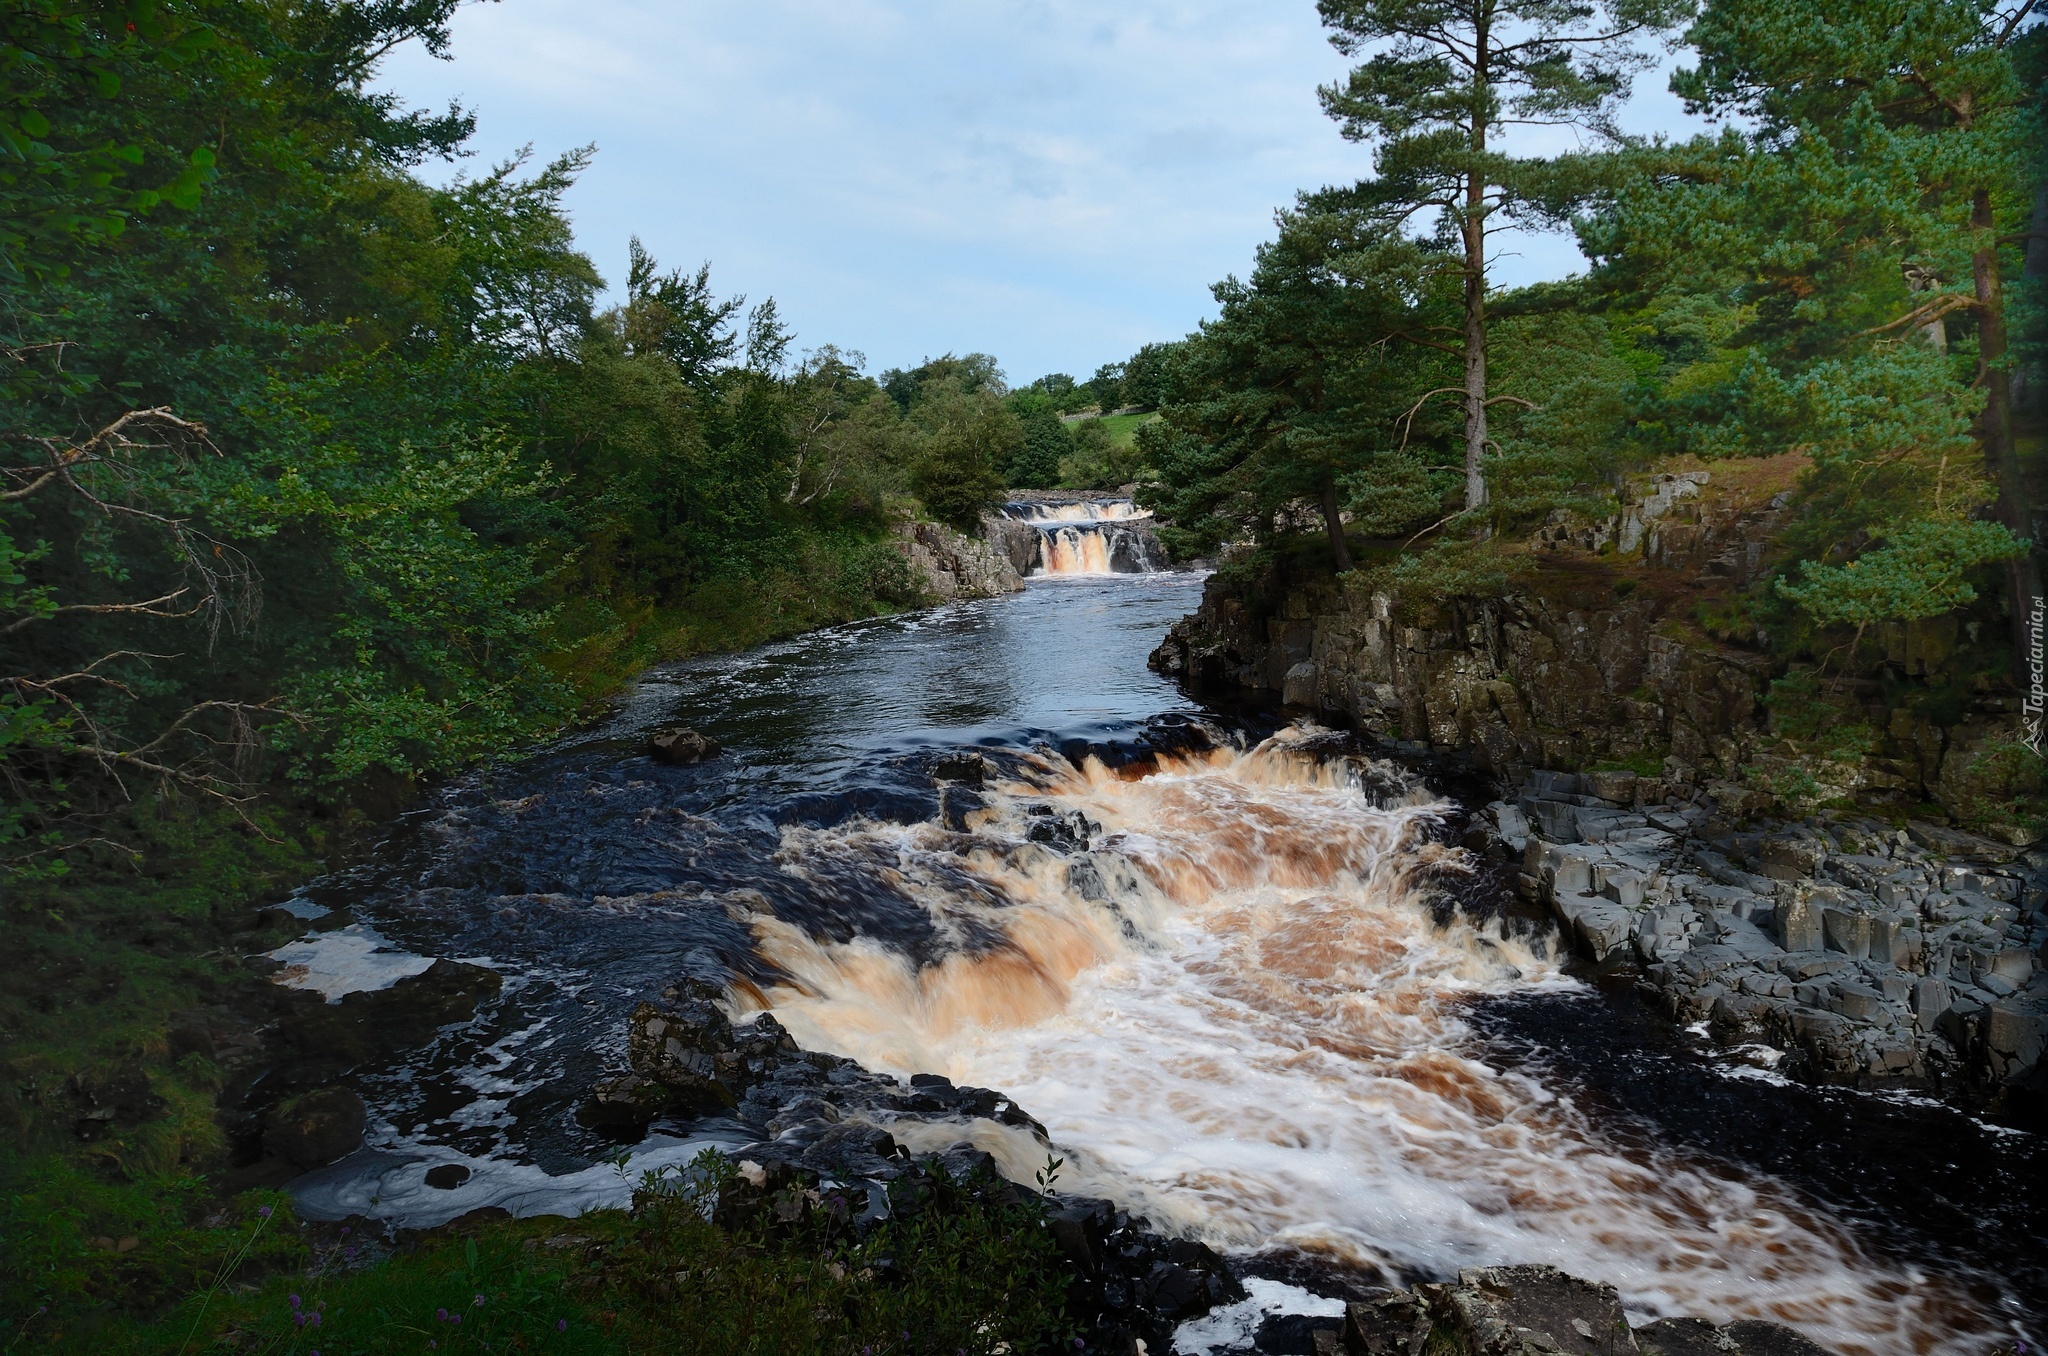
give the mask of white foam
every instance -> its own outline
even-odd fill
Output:
[[[552,1175],[533,1164],[503,1158],[466,1156],[442,1146],[410,1141],[365,1149],[294,1181],[290,1188],[299,1214],[308,1219],[333,1220],[355,1217],[402,1222],[409,1228],[432,1228],[476,1209],[498,1206],[519,1217],[547,1214],[572,1217],[595,1209],[624,1208],[645,1173],[658,1174],[686,1167],[704,1148],[734,1149],[744,1138],[711,1136],[682,1139],[659,1135],[649,1137],[621,1162],[603,1162],[569,1173]],[[469,1169],[469,1177],[451,1189],[427,1186],[426,1173],[443,1164]]]
[[[1912,1276],[1866,1250],[1853,1232],[1767,1177],[1741,1177],[1658,1144],[1617,1137],[1529,1074],[1491,1067],[1462,1010],[1472,996],[1580,988],[1519,942],[1461,920],[1438,928],[1426,901],[1428,874],[1459,871],[1463,855],[1416,840],[1436,808],[1375,809],[1358,791],[1358,770],[1318,763],[1293,749],[1295,733],[1253,751],[1171,759],[1150,776],[1044,771],[1040,785],[992,789],[981,837],[1011,846],[968,851],[933,826],[866,825],[786,833],[784,863],[800,875],[811,857],[866,853],[930,911],[937,936],[961,938],[961,950],[921,969],[880,943],[821,944],[772,918],[756,920],[758,945],[793,981],[770,996],[797,1039],[897,1072],[926,1071],[1014,1094],[1070,1160],[1060,1186],[1111,1198],[1157,1222],[1229,1248],[1292,1246],[1383,1273],[1451,1275],[1464,1266],[1544,1262],[1615,1285],[1638,1312],[1787,1321],[1840,1352],[1924,1352],[1970,1345],[1994,1320],[1955,1278]],[[1090,863],[1102,885],[1074,886],[1067,859],[1023,841],[1033,800],[1101,823]],[[962,868],[987,888],[962,893]],[[996,932],[1006,946],[966,943]]]
[[[1174,1335],[1174,1350],[1184,1356],[1215,1356],[1216,1352],[1249,1347],[1266,1317],[1274,1315],[1342,1316],[1345,1311],[1344,1301],[1318,1296],[1296,1286],[1264,1278],[1248,1278],[1244,1284],[1249,1298],[1181,1325]]]
[[[321,992],[329,1003],[338,1003],[346,994],[382,990],[431,967],[435,959],[395,949],[368,923],[353,923],[332,931],[312,934],[267,953],[286,967],[271,976],[277,984]]]

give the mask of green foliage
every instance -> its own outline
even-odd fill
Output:
[[[906,413],[932,393],[942,387],[970,395],[986,393],[998,397],[1008,394],[1004,378],[995,358],[988,354],[972,353],[961,356],[948,353],[936,359],[929,358],[916,369],[888,369],[878,379],[881,387]]]
[[[1050,397],[1020,403],[1012,396],[1012,407],[1018,411],[1022,435],[1016,453],[1010,458],[1005,470],[1006,483],[1013,488],[1051,488],[1060,482],[1062,461],[1074,453],[1075,441]]]
[[[1501,150],[1502,135],[1517,125],[1568,126],[1609,145],[1622,141],[1613,117],[1635,74],[1654,60],[1637,44],[1688,15],[1692,0],[1607,0],[1602,4],[1559,4],[1549,0],[1322,0],[1317,7],[1336,47],[1347,56],[1368,55],[1343,82],[1319,90],[1324,107],[1348,139],[1373,144],[1375,177],[1319,197],[1368,216],[1388,232],[1404,230],[1412,220],[1433,226],[1443,273],[1462,285],[1458,324],[1437,326],[1436,345],[1458,352],[1466,363],[1458,381],[1437,389],[1461,397],[1463,503],[1468,512],[1482,507],[1491,494],[1489,411],[1504,399],[1530,401],[1526,392],[1496,393],[1488,372],[1489,236],[1497,214],[1525,223],[1558,224],[1607,177],[1610,159],[1585,153],[1549,159],[1511,156]]]
[[[1923,519],[1896,530],[1881,546],[1839,566],[1807,561],[1797,584],[1777,579],[1776,591],[1801,606],[1822,623],[1853,624],[1860,629],[1878,621],[1907,621],[1936,615],[1967,605],[1978,595],[1966,576],[1971,569],[1988,562],[2006,559],[2025,548],[2000,524],[1971,520]]]
[[[1992,529],[1967,521],[1986,504],[2010,530],[2029,521],[2028,490],[2012,453],[2006,404],[2005,304],[1998,279],[2019,271],[2013,227],[2032,207],[2025,152],[2030,115],[2015,59],[2018,10],[1972,0],[1912,0],[1904,5],[1819,8],[1776,0],[1712,0],[1687,35],[1699,59],[1673,85],[1696,109],[1743,118],[1745,127],[1635,154],[1635,175],[1580,230],[1603,284],[1641,308],[1647,345],[1663,359],[1647,409],[1664,443],[1709,457],[1801,451],[1813,460],[1787,540],[1805,581],[1786,590],[1821,619],[1858,623],[1956,606],[1975,596],[1960,572],[2006,555]]]
[[[808,1210],[793,1187],[796,1223],[771,1229],[765,1209],[750,1222],[723,1230],[708,1221],[707,1196],[730,1178],[731,1165],[701,1159],[689,1175],[647,1180],[635,1195],[631,1241],[620,1252],[607,1281],[637,1312],[626,1319],[630,1329],[670,1350],[707,1353],[849,1353],[864,1349],[933,1355],[1043,1350],[1072,1335],[1064,1316],[1066,1272],[1058,1249],[1045,1227],[1042,1205],[988,1180],[954,1181],[941,1168],[900,1181],[892,1191],[892,1219],[863,1239],[846,1227],[847,1202],[828,1197]],[[679,1263],[690,1281],[678,1284]]]
[[[147,1287],[154,1302],[122,1310],[90,1304],[94,1290],[42,1293],[40,1304],[10,1314],[0,1337],[61,1351],[327,1353],[331,1356],[516,1349],[566,1353],[658,1349],[680,1353],[845,1356],[864,1350],[921,1355],[1044,1351],[1073,1338],[1064,1310],[1069,1273],[1036,1199],[987,1180],[956,1182],[939,1170],[898,1183],[891,1220],[862,1238],[847,1227],[845,1203],[790,1194],[780,1210],[714,1225],[711,1205],[736,1179],[731,1164],[708,1151],[686,1173],[644,1178],[628,1211],[599,1211],[571,1220],[540,1218],[428,1235],[413,1246],[389,1252],[375,1236],[300,1225],[282,1198],[251,1195],[215,1220],[153,1232],[126,1253],[85,1246],[107,1274]],[[65,1218],[61,1210],[36,1215],[43,1225]]]
[[[1104,412],[1123,406],[1133,406],[1142,411],[1154,410],[1170,395],[1171,387],[1168,369],[1177,345],[1172,343],[1152,343],[1144,346],[1123,363],[1118,405],[1103,404]]]
[[[1374,536],[1412,533],[1441,517],[1457,482],[1457,454],[1438,425],[1428,422],[1427,393],[1453,380],[1442,350],[1423,340],[1432,326],[1455,317],[1455,291],[1445,278],[1439,256],[1387,232],[1371,215],[1310,199],[1300,211],[1283,215],[1278,239],[1261,248],[1250,280],[1228,279],[1215,288],[1222,312],[1176,350],[1167,368],[1171,390],[1158,420],[1140,429],[1136,446],[1162,482],[1144,494],[1174,525],[1168,544],[1179,554],[1205,554],[1219,542],[1248,537],[1263,540],[1306,528],[1303,516],[1347,510],[1354,528]]]
[[[1131,437],[1118,438],[1119,431],[1134,431],[1133,416],[1121,416],[1110,419],[1086,418],[1073,425],[1071,433],[1072,452],[1060,463],[1059,485],[1067,488],[1104,490],[1120,488],[1151,477],[1145,450]]]
[[[1454,537],[1437,541],[1423,549],[1397,554],[1389,563],[1367,572],[1369,587],[1394,593],[1407,604],[1456,598],[1497,596],[1530,567],[1526,558],[1502,555],[1483,542]]]
[[[1024,433],[1018,417],[1004,404],[999,390],[982,381],[952,376],[923,383],[908,416],[918,442],[910,466],[910,486],[932,517],[968,533],[977,529],[980,515],[1000,501],[1005,487],[999,468],[1012,465],[1024,450]]]
[[[708,267],[667,271],[634,241],[622,306],[592,314],[603,280],[577,247],[561,201],[592,153],[510,162],[436,188],[407,172],[423,156],[459,150],[469,118],[412,112],[368,86],[380,54],[407,40],[441,50],[454,4],[250,6],[171,0],[155,6],[14,5],[7,125],[47,149],[0,161],[0,245],[20,276],[0,323],[8,401],[1,402],[0,619],[11,639],[0,686],[0,854],[10,875],[55,872],[138,792],[170,787],[244,806],[298,784],[334,801],[447,773],[554,728],[641,658],[901,606],[918,595],[883,557],[916,462],[948,514],[987,489],[979,463],[1005,464],[1013,426],[962,438],[946,417],[909,422],[853,354],[827,346],[798,355],[773,302],[717,297]],[[934,391],[1001,396],[994,360],[972,355],[928,363],[916,380]],[[791,579],[804,561],[827,571],[807,590]],[[189,148],[219,148],[201,175]]]

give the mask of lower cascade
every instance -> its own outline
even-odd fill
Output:
[[[1127,498],[1085,498],[1066,501],[1016,500],[1003,505],[1002,518],[1029,525],[1036,533],[1035,553],[1029,573],[1035,576],[1058,576],[1151,573],[1161,568],[1162,555],[1152,528],[1152,515]]]
[[[378,871],[337,879],[295,902],[319,927],[272,953],[293,996],[290,1041],[319,1057],[374,1021],[409,1022],[422,1043],[352,1077],[335,1148],[292,1142],[301,1215],[431,1228],[481,1209],[570,1214],[627,1203],[642,1172],[684,1173],[704,1148],[723,1151],[762,1194],[816,1189],[869,1220],[928,1155],[962,1172],[990,1164],[1022,1194],[1057,1159],[1055,1216],[1099,1288],[1145,1314],[1150,1352],[1239,1356],[1274,1302],[1304,1322],[1345,1323],[1376,1356],[1420,1350],[1446,1312],[1506,1322],[1556,1290],[1605,1341],[1610,1307],[1650,1352],[1674,1356],[1697,1331],[1721,1356],[1811,1356],[1778,1323],[1841,1356],[1984,1353],[2039,1322],[2039,1156],[2027,1136],[1927,1099],[1797,1085],[1748,1058],[1716,1062],[1612,975],[1588,983],[1548,913],[1522,903],[1481,826],[1504,809],[1461,806],[1365,736],[1200,709],[1142,663],[1164,621],[1185,613],[1198,578],[1172,571],[1067,582],[695,660],[649,675],[613,724],[565,741],[531,765],[453,788],[393,839]],[[1065,526],[1132,523],[1092,501]]]
[[[863,935],[832,942],[766,913],[751,922],[760,957],[785,977],[759,995],[797,1041],[880,1070],[1002,1090],[1039,1121],[1068,1164],[1062,1184],[1222,1249],[1287,1248],[1379,1276],[1386,1285],[1500,1261],[1546,1263],[1614,1286],[1634,1311],[1785,1322],[1839,1351],[1930,1351],[1997,1331],[1998,1321],[1967,1284],[1895,1265],[1869,1249],[1856,1231],[1767,1179],[1737,1180],[1722,1167],[1594,1120],[1531,1076],[1490,1066],[1465,1013],[1479,999],[1585,990],[1559,970],[1542,935],[1449,910],[1447,893],[1474,868],[1466,854],[1429,839],[1451,806],[1409,787],[1391,765],[1312,756],[1313,735],[1293,730],[1257,746],[1161,757],[1140,775],[1093,760],[1029,759],[1018,776],[954,798],[953,822],[784,829],[782,868],[830,892],[857,870],[926,911],[932,933],[918,955]],[[1028,1127],[980,1118],[963,1137],[1025,1183],[1049,1148]],[[958,1122],[888,1127],[919,1152],[964,1142]]]

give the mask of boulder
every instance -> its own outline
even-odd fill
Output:
[[[723,751],[716,740],[689,727],[673,726],[656,730],[648,736],[647,747],[649,755],[657,762],[674,765],[694,764],[719,755]]]
[[[1534,1356],[1558,1352],[1570,1356],[1621,1356],[1638,1350],[1615,1288],[1574,1277],[1551,1266],[1516,1266],[1464,1270],[1440,1307],[1440,1316],[1454,1330],[1460,1349],[1469,1356]]]
[[[635,1073],[688,1101],[706,1105],[727,1101],[734,1095],[726,1080],[739,1073],[738,1061],[719,1058],[735,1054],[734,1028],[713,999],[715,986],[693,981],[664,992],[662,1003],[643,1002],[635,1008],[628,1025],[628,1059]]]

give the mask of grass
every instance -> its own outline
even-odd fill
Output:
[[[1160,417],[1156,412],[1114,415],[1103,418],[1101,422],[1109,435],[1111,447],[1124,447],[1133,444],[1138,427]]]
[[[238,1190],[222,1120],[254,1068],[192,1030],[229,1031],[254,1046],[273,989],[239,959],[280,945],[298,926],[259,923],[256,908],[344,861],[415,789],[393,784],[351,810],[292,800],[289,790],[256,814],[256,829],[201,802],[141,798],[112,830],[133,849],[78,853],[70,875],[13,883],[0,898],[0,942],[9,980],[0,987],[0,1352],[405,1352],[467,1350],[834,1352],[992,1349],[954,1322],[950,1347],[905,1345],[899,1290],[939,1314],[973,1310],[971,1295],[1012,1295],[1014,1272],[1039,1257],[1015,1237],[992,1235],[988,1211],[896,1239],[902,1253],[881,1289],[843,1268],[848,1240],[811,1237],[809,1253],[778,1240],[726,1237],[667,1197],[572,1225],[588,1248],[552,1249],[564,1221],[501,1222],[472,1235],[421,1238],[375,1265],[388,1248],[300,1227],[283,1196]],[[922,603],[900,556],[879,536],[844,533],[795,540],[776,562],[732,569],[663,605],[599,584],[569,609],[562,675],[595,697],[657,660],[747,645]],[[679,1273],[706,1276],[705,1305],[686,1332],[669,1315],[685,1311],[661,1290]],[[974,1319],[996,1333],[1020,1333],[1006,1310]],[[585,1266],[592,1246],[605,1264]]]
[[[47,1302],[0,1320],[0,1351],[121,1352],[141,1355],[390,1356],[423,1352],[660,1352],[664,1356],[851,1356],[1029,1352],[1071,1344],[1074,1328],[1065,1313],[1068,1274],[1037,1201],[988,1179],[959,1183],[940,1173],[908,1175],[891,1195],[895,1217],[863,1236],[849,1225],[847,1202],[793,1187],[771,1197],[753,1192],[754,1209],[714,1224],[713,1205],[735,1180],[731,1163],[707,1154],[686,1174],[644,1178],[629,1210],[451,1226],[391,1248],[372,1233],[300,1223],[282,1198],[243,1198],[206,1235],[212,1251],[178,1260],[184,1292],[155,1306],[65,1306]],[[139,1247],[125,1256],[132,1271],[161,1264]]]

